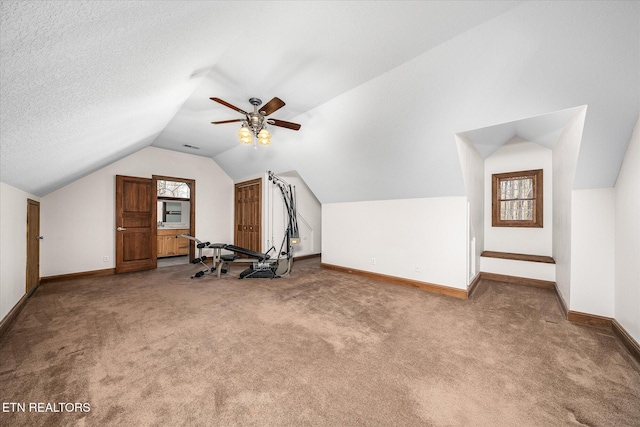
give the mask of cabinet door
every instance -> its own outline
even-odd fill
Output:
[[[173,255],[177,255],[178,253],[178,239],[176,235],[172,235],[174,236],[166,236],[165,239],[165,247],[166,251],[165,254],[170,256]]]
[[[189,240],[184,238],[177,238],[177,250],[178,254],[184,255],[189,253]]]
[[[166,236],[162,236],[158,235],[157,238],[157,256],[159,257],[164,256],[166,255],[166,251],[165,246]]]

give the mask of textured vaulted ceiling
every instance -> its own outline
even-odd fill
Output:
[[[640,9],[637,2],[403,2],[399,1],[321,2],[222,2],[2,1],[1,6],[0,164],[2,181],[36,195],[44,195],[107,164],[149,145],[211,157],[235,180],[267,170],[296,170],[322,202],[456,195],[464,194],[454,135],[467,130],[479,150],[504,144],[514,133],[550,144],[564,120],[561,111],[581,105],[588,106],[575,186],[598,187],[613,185],[637,116],[640,97]],[[299,132],[272,127],[272,146],[255,149],[237,143],[237,123],[214,126],[211,121],[239,118],[237,113],[208,99],[214,95],[248,111],[250,97],[281,98],[288,104],[271,116],[303,125]]]

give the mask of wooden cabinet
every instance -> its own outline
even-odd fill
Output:
[[[157,257],[163,257],[181,255],[187,255],[189,252],[189,246],[190,240],[176,237],[181,234],[189,234],[189,229],[157,229]]]

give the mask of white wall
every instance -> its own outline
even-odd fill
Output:
[[[484,215],[484,250],[551,256],[552,252],[553,222],[552,217],[553,206],[552,199],[553,178],[552,169],[552,151],[535,143],[514,138],[495,152],[485,160],[484,197],[485,208]],[[491,193],[492,181],[492,174],[530,170],[543,169],[543,228],[492,227],[491,222],[492,197]]]
[[[572,191],[579,150],[581,145],[582,133],[586,116],[587,107],[583,106],[564,127],[553,151],[553,231],[553,257],[556,263],[556,285],[561,297],[569,309],[571,294],[572,218]]]
[[[322,204],[322,262],[345,267],[463,289],[467,289],[468,279],[466,274],[467,222],[467,197],[448,197]]]
[[[4,318],[26,292],[26,231],[27,209],[27,199],[39,201],[39,198],[4,183],[0,182],[0,320]]]
[[[615,187],[615,251],[616,255],[615,266],[615,318],[636,341],[640,342],[640,197],[640,119],[637,123],[628,147]]]
[[[45,238],[41,246],[41,276],[48,276],[103,269],[115,267],[115,175],[123,175],[150,178],[153,174],[196,180],[196,237],[201,240],[216,241],[233,241],[233,182],[212,159],[152,147],[148,147],[41,198],[41,231]],[[108,263],[102,260],[105,256],[109,257]]]
[[[468,230],[469,234],[468,239],[468,269],[467,274],[470,281],[480,272],[481,254],[484,247],[484,177],[484,160],[470,139],[465,134],[460,134],[456,136],[456,142],[458,149],[468,203]]]
[[[296,200],[297,220],[301,242],[293,247],[293,253],[295,257],[321,253],[322,231],[322,206],[315,196],[296,171],[277,173],[278,176],[295,188]],[[288,220],[285,210],[281,193],[278,187],[266,178],[262,181],[266,184],[263,193],[263,208],[265,212],[265,223],[264,232],[266,250],[274,245],[278,251],[282,243]]]
[[[615,249],[615,214],[614,189],[574,190],[572,194],[571,249],[571,286],[569,308],[570,310],[614,318]]]
[[[487,273],[493,273],[503,275],[513,276],[553,282],[555,281],[555,265],[553,264],[536,262],[520,261],[487,257],[483,257],[481,261],[481,271]]]

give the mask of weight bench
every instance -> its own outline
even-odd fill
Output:
[[[224,245],[223,249],[249,256],[251,258],[259,260],[260,262],[264,262],[270,258],[269,254],[265,253],[262,253],[251,250],[237,246],[233,245]],[[212,245],[208,246],[212,248]],[[215,244],[218,245],[220,244]]]
[[[263,253],[244,248],[238,246],[221,243],[214,243],[207,246],[208,249],[214,249],[212,271],[217,271],[218,277],[229,268],[229,263],[249,263],[252,265],[240,274],[240,278],[273,278],[278,277],[275,272],[277,260],[271,260],[269,253]],[[234,252],[233,254],[222,254],[222,249]],[[246,255],[250,258],[241,258],[238,254]]]

